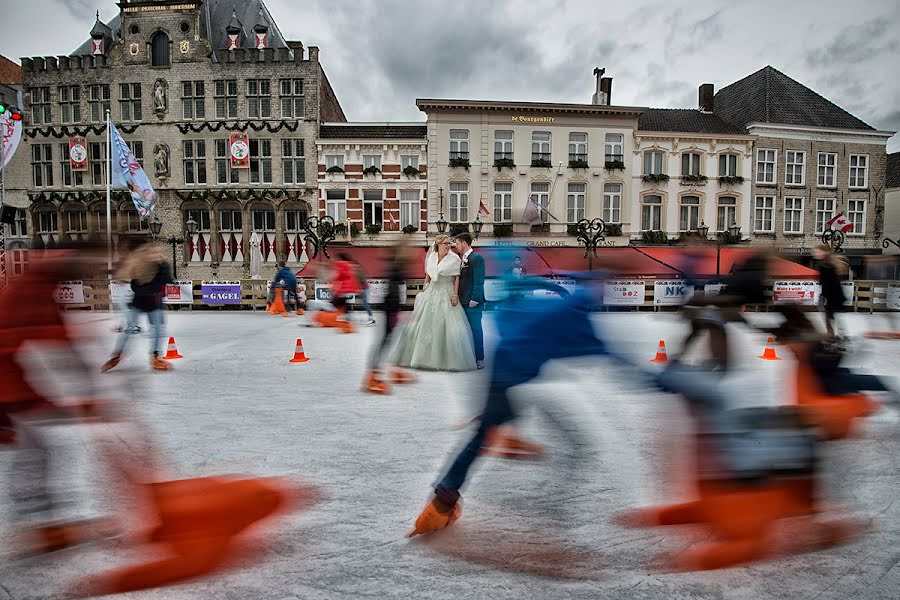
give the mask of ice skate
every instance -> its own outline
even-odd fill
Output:
[[[457,521],[461,515],[461,506],[458,502],[447,510],[442,512],[439,508],[436,499],[432,499],[419,516],[416,521],[415,528],[408,536],[409,537],[431,533],[447,527],[451,525]]]
[[[391,372],[391,381],[396,384],[415,383],[418,379],[414,374],[410,372],[400,368],[394,368]]]
[[[364,391],[376,394],[386,394],[390,393],[390,386],[379,377],[379,372],[372,370],[369,373],[365,380],[363,391]]]
[[[101,367],[101,373],[105,373],[117,366],[121,360],[121,356],[114,356],[104,363]]]
[[[489,432],[482,450],[483,455],[507,458],[526,459],[534,459],[542,457],[545,449],[540,445],[520,438],[513,427],[495,427]]]
[[[153,370],[162,371],[167,371],[172,369],[172,365],[168,362],[159,358],[159,357],[155,355],[150,358],[150,363]]]

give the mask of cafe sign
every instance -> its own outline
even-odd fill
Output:
[[[526,123],[552,123],[555,121],[555,117],[549,116],[528,116],[515,115],[511,116],[511,122]]]

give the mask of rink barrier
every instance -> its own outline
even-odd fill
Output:
[[[202,300],[201,280],[192,280],[192,291],[193,301],[189,304],[166,304],[170,308],[177,310],[264,310],[268,296],[267,279],[242,279],[241,284],[241,301],[239,305],[218,305],[204,304]],[[851,306],[851,311],[871,313],[887,311],[887,288],[892,281],[854,280],[855,291]],[[107,280],[84,280],[84,304],[61,304],[64,310],[109,310],[111,306],[109,287]],[[643,304],[628,306],[613,306],[597,307],[603,310],[621,310],[662,312],[678,310],[678,306],[659,306],[654,304],[654,279],[643,277],[645,284]],[[406,280],[407,296],[405,308],[411,310],[416,296],[424,287],[424,280]],[[302,279],[307,288],[307,301],[315,299],[315,279]],[[749,311],[765,311],[769,309],[769,305],[750,305]],[[773,294],[771,284],[766,289],[766,297],[771,301]],[[816,310],[816,306],[805,306],[810,310]]]

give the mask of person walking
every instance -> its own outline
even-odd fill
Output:
[[[484,350],[482,321],[485,299],[484,293],[485,267],[484,259],[472,249],[472,237],[467,233],[462,233],[456,236],[456,250],[460,257],[462,263],[460,272],[459,297],[469,323],[473,340],[477,369],[484,369]]]
[[[373,312],[368,299],[368,283],[364,273],[359,263],[354,262],[353,264],[355,273],[360,285],[360,301],[364,310],[366,310],[368,317],[367,326],[374,326],[376,322],[374,318]]]
[[[834,340],[838,338],[835,326],[836,313],[844,311],[845,298],[843,292],[841,281],[848,273],[849,268],[845,260],[832,251],[829,246],[822,244],[813,249],[813,256],[817,262],[817,270],[819,274],[819,282],[821,286],[821,294],[820,303],[823,307],[825,314],[825,320],[827,335]]]

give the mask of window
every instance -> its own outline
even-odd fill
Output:
[[[151,65],[156,67],[169,66],[170,62],[169,57],[169,38],[163,31],[157,31],[151,38]]]
[[[226,139],[217,139],[215,142],[215,154],[216,180],[218,184],[240,183],[240,170],[232,168],[230,152],[230,140]]]
[[[107,227],[106,212],[105,207],[103,209],[94,211],[94,217],[97,224],[97,231],[103,233],[107,233]],[[111,231],[118,231],[117,220],[117,212],[114,207],[111,207],[110,216],[110,220],[113,226]]]
[[[210,245],[210,211],[207,209],[190,209],[186,211],[185,225],[188,220],[193,220],[197,225],[197,231],[188,241],[188,254],[190,262],[204,262],[211,261],[212,257]]]
[[[738,156],[734,154],[719,154],[719,177],[734,177],[738,176]]]
[[[408,167],[412,167],[418,170],[419,168],[419,155],[401,155],[401,172]]]
[[[325,155],[325,162],[326,170],[335,167],[344,168],[344,155]]]
[[[291,118],[302,119],[305,115],[304,110],[303,83],[303,79],[282,79],[280,80],[281,118]]]
[[[253,230],[259,232],[274,232],[276,228],[275,225],[276,220],[274,209],[255,209],[251,211]]]
[[[183,143],[183,156],[184,180],[186,184],[206,184],[205,140],[185,140]]]
[[[469,159],[469,130],[450,130],[450,159]]]
[[[243,248],[243,235],[242,212],[238,209],[219,209],[219,255],[221,262],[242,262],[243,258],[242,254]]]
[[[29,254],[23,243],[20,242],[15,244],[11,244],[8,252],[10,257],[11,273],[14,276],[22,275],[27,269],[29,261]]]
[[[805,158],[805,152],[801,151],[787,150],[786,156],[785,184],[800,186],[804,185]]]
[[[804,199],[801,197],[785,197],[784,202],[784,234],[802,234],[803,230],[803,209]]]
[[[185,222],[192,219],[197,225],[197,229],[198,233],[208,232],[211,230],[210,221],[210,211],[206,209],[192,209],[187,211],[187,218]]]
[[[49,187],[53,186],[52,149],[52,144],[34,144],[32,147],[32,157],[33,183],[35,187]]]
[[[757,149],[756,179],[756,183],[761,184],[774,184],[776,175],[776,150],[772,149]]]
[[[400,190],[400,225],[401,229],[408,226],[420,227],[420,215],[421,211],[420,194],[418,190]]]
[[[550,184],[545,182],[533,182],[531,185],[531,192],[530,197],[532,202],[537,206],[541,208],[541,220],[544,224],[549,222],[549,218]]]
[[[736,224],[737,220],[736,210],[737,206],[736,197],[724,196],[718,199],[717,214],[717,232],[726,232],[731,225]]]
[[[449,204],[449,220],[452,222],[468,222],[468,182],[451,182],[449,185],[450,189]]]
[[[493,220],[496,222],[512,222],[512,196],[513,184],[510,182],[495,182],[494,187]]]
[[[106,142],[91,142],[89,145],[89,164],[91,175],[92,185],[99,186],[106,184]]]
[[[304,209],[294,209],[284,211],[285,221],[285,231],[290,232],[300,232],[305,230],[305,227],[308,220],[308,212]]]
[[[621,208],[622,188],[622,184],[605,184],[604,186],[602,218],[606,224],[617,224],[621,223]]]
[[[205,85],[203,80],[196,81],[182,81],[182,93],[183,115],[184,119],[205,119]]]
[[[854,226],[850,234],[865,234],[865,223],[866,203],[866,199],[848,199],[848,219]]]
[[[849,188],[866,188],[868,185],[867,171],[868,159],[868,155],[850,155],[849,160]]]
[[[701,175],[701,155],[698,153],[684,153],[681,155],[682,161],[682,176],[696,176]]]
[[[141,98],[141,83],[120,84],[120,116],[123,121],[138,121],[142,119]]]
[[[247,100],[248,114],[249,118],[267,118],[271,117],[271,84],[270,80],[262,79],[252,79],[247,81]]]
[[[14,220],[12,224],[7,225],[7,235],[10,237],[28,237],[27,216],[27,211],[23,208],[15,208]]]
[[[62,86],[58,87],[58,100],[60,111],[60,121],[64,124],[81,123],[80,86],[76,85],[71,86]]]
[[[71,167],[71,162],[69,152],[69,143],[60,144],[60,162],[62,177],[62,183],[63,187],[81,187],[83,184],[83,172],[79,171],[72,172]]]
[[[549,132],[534,131],[532,134],[532,162],[540,160],[543,161],[551,161],[551,133]]]
[[[138,212],[133,208],[128,208],[123,211],[125,218],[126,232],[142,232],[149,231],[149,224],[148,220],[142,220]]]
[[[818,198],[816,201],[816,226],[815,234],[822,234],[828,226],[827,222],[831,220],[835,215],[835,210],[836,198]]]
[[[242,212],[238,209],[224,209],[219,211],[219,230],[223,232],[242,232]]]
[[[574,132],[569,134],[569,161],[587,161],[587,147],[588,137],[587,133],[578,133]]]
[[[214,95],[217,119],[235,119],[238,115],[237,90],[237,80],[216,80],[214,83]]]
[[[569,183],[567,193],[567,206],[566,223],[576,223],[585,218],[586,183]]]
[[[605,139],[605,162],[616,161],[623,161],[624,159],[623,145],[624,137],[622,134],[606,134]]]
[[[834,187],[836,184],[836,165],[837,153],[818,153],[817,187]]]
[[[372,167],[376,167],[380,172],[381,168],[381,155],[363,155],[363,168],[366,169]]]
[[[56,234],[58,231],[57,211],[41,211],[36,213],[37,221],[37,232],[40,234]]]
[[[67,210],[62,213],[65,217],[64,223],[66,232],[70,239],[79,239],[81,235],[86,234],[88,230],[87,225],[87,214],[85,210]]]
[[[757,196],[755,200],[754,213],[754,218],[753,227],[755,232],[774,232],[774,208],[775,198],[772,196]]]
[[[662,229],[661,222],[662,197],[658,195],[646,195],[642,197],[641,231],[659,231]]]
[[[700,222],[699,213],[700,215],[700,198],[696,196],[683,196],[681,200],[679,224],[679,231],[686,232],[692,232],[697,230]]]
[[[363,218],[365,226],[374,225],[383,226],[383,199],[381,190],[364,190],[363,195]]]
[[[106,113],[110,108],[110,86],[105,84],[100,85],[93,85],[89,86],[89,102],[90,118],[91,122],[96,123],[104,122],[106,117]]]
[[[250,182],[268,184],[272,183],[272,171],[271,140],[267,139],[251,139],[249,143],[250,153]]]
[[[663,152],[657,151],[649,151],[644,153],[643,158],[643,175],[658,175],[664,173],[663,164],[663,159],[664,155]]]
[[[282,139],[283,175],[283,182],[286,184],[301,184],[305,182],[305,158],[304,154],[305,148],[303,139]]]
[[[498,160],[502,159],[507,160],[514,160],[514,152],[513,145],[514,137],[512,131],[498,131],[500,130],[494,132],[494,160]]]
[[[50,124],[52,121],[52,114],[50,100],[50,87],[36,87],[30,89],[31,117],[31,123],[35,125],[40,124]]]
[[[342,222],[346,220],[346,207],[345,190],[326,190],[326,214],[331,217],[337,222]]]
[[[144,159],[143,146],[142,141],[128,141],[126,143],[135,159],[142,168],[143,166]]]

